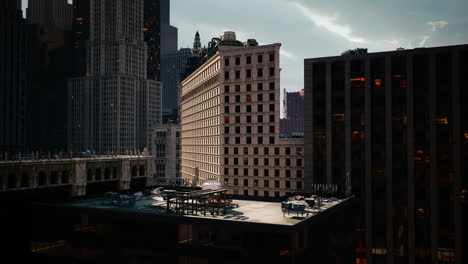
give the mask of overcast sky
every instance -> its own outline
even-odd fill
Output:
[[[281,43],[281,78],[282,88],[292,91],[303,89],[303,59],[308,58],[339,55],[343,51],[360,47],[367,48],[372,52],[391,50],[401,47],[408,48],[463,44],[468,43],[468,0],[268,0],[171,0],[171,24],[179,28],[179,47],[191,47],[196,29],[200,32],[203,44],[206,45],[212,37],[219,37],[226,30],[235,31],[239,40],[244,41],[248,38],[255,38],[260,44]],[[27,0],[23,0],[24,8]]]

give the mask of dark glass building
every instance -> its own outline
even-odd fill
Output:
[[[468,83],[464,80],[468,75],[468,45],[452,46],[376,53],[356,52],[345,53],[341,56],[305,60],[305,156],[306,189],[314,183],[345,184],[347,174],[351,177],[352,191],[361,200],[361,210],[356,211],[355,244],[354,252],[357,263],[466,263],[468,228],[463,224],[468,222],[468,208],[464,201],[468,187],[468,118]]]

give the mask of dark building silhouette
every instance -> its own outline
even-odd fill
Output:
[[[87,47],[89,39],[90,29],[90,0],[73,0],[73,18],[72,25],[73,39],[72,48],[73,64],[69,66],[74,68],[72,73],[73,77],[83,76],[87,75]]]
[[[308,188],[313,183],[344,183],[346,173],[351,176],[352,192],[360,198],[362,209],[356,211],[355,246],[356,263],[465,263],[468,259],[467,253],[468,221],[467,204],[463,204],[468,188],[468,118],[468,83],[465,79],[468,75],[468,45],[455,46],[373,53],[362,52],[346,53],[342,56],[305,60],[305,131],[306,179],[313,179],[305,184]]]
[[[8,0],[4,1],[0,1],[0,152],[10,151],[15,152],[23,150],[26,144],[26,121],[27,117],[26,96],[30,82],[28,78],[31,57],[30,40],[26,25],[26,21],[22,18],[22,11],[17,8],[17,1],[13,0]]]
[[[66,30],[71,30],[72,26],[73,8],[71,4],[68,4],[67,0],[28,0],[27,17],[28,23],[36,24],[40,24],[47,25],[59,28]]]

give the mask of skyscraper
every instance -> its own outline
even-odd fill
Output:
[[[70,122],[69,129],[71,149],[76,150],[94,149],[102,153],[110,152],[123,154],[127,151],[137,149],[141,150],[149,146],[154,125],[161,122],[161,87],[159,82],[146,79],[147,75],[147,47],[143,37],[143,7],[144,0],[119,0],[113,1],[91,0],[91,24],[87,73],[89,77],[71,79],[69,83],[70,95]]]
[[[286,114],[285,118],[281,119],[281,134],[285,135],[302,134],[304,133],[304,90],[297,92],[285,92],[285,104],[284,106]]]
[[[209,180],[219,181],[233,194],[251,196],[280,197],[290,193],[303,191],[303,139],[285,139],[279,137],[280,103],[279,52],[280,44],[258,46],[255,40],[244,43],[237,40],[234,32],[225,32],[219,42],[214,46],[218,51],[186,79],[182,81],[181,102],[181,163],[181,174],[184,182],[199,186]]]
[[[27,112],[26,105],[26,96],[30,83],[28,80],[29,69],[31,62],[30,36],[26,26],[26,22],[22,17],[22,11],[17,8],[17,1],[13,0],[8,0],[4,1],[0,1],[0,151],[20,151],[24,149],[26,142],[26,116]]]
[[[72,55],[73,57],[73,65],[69,65],[73,68],[73,77],[86,76],[87,50],[87,45],[89,40],[90,34],[90,0],[73,0],[73,22],[72,20],[73,41],[72,45],[73,51]]]
[[[60,28],[68,31],[72,30],[73,8],[71,4],[68,4],[67,0],[29,0],[28,4],[27,13],[27,19],[29,23],[36,24],[40,24],[52,26]]]
[[[305,120],[306,186],[316,183],[344,183],[347,174],[351,175],[352,191],[358,196],[363,209],[356,212],[357,219],[355,248],[357,263],[466,263],[468,229],[464,223],[468,222],[468,208],[462,202],[462,194],[468,192],[468,122],[467,115],[468,87],[465,79],[468,74],[468,45],[464,45],[375,53],[368,53],[362,49],[345,53],[341,56],[305,60]]]

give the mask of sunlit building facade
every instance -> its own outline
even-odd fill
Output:
[[[466,251],[468,230],[464,224],[468,221],[467,206],[464,200],[468,187],[468,123],[467,114],[468,86],[465,79],[468,74],[468,45],[375,53],[345,54],[341,56],[305,60],[305,165],[306,183],[344,183],[347,172],[351,175],[352,191],[362,202],[362,211],[356,212],[357,218],[355,249],[356,263],[467,263]]]

